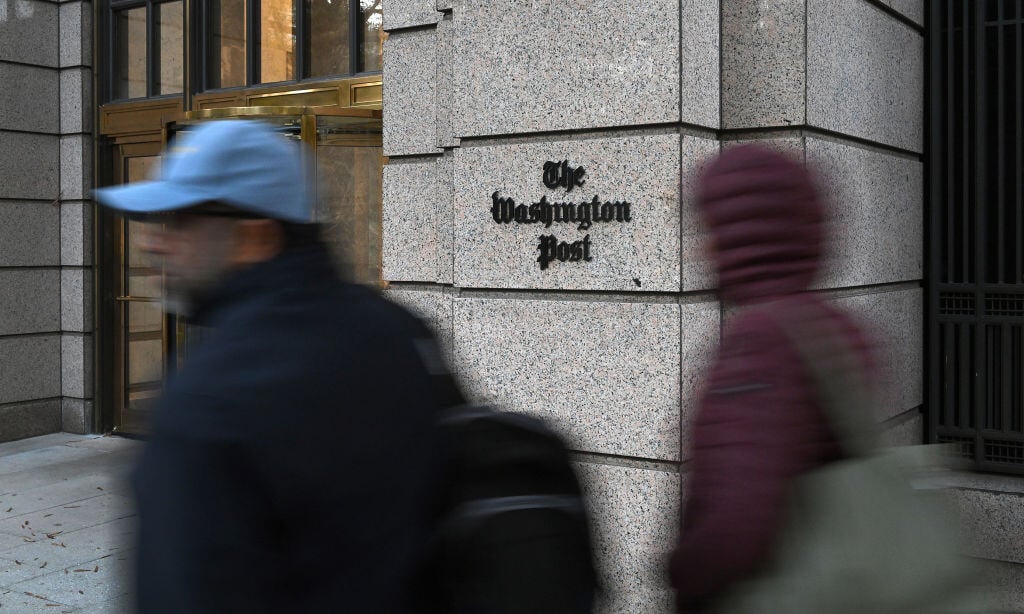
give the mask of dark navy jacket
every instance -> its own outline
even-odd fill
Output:
[[[372,291],[338,281],[323,247],[292,249],[271,261],[236,273],[200,307],[196,319],[214,332],[188,355],[183,369],[169,381],[134,477],[140,522],[138,548],[138,600],[141,612],[415,612],[410,588],[432,521],[440,472],[439,447],[433,424],[436,405],[461,400],[448,378],[436,376],[433,338],[418,320]]]

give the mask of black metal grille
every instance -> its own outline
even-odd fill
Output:
[[[932,441],[960,443],[961,451],[981,469],[1024,474],[1024,221],[1024,0],[935,0],[928,5],[928,100],[929,304],[929,436]]]

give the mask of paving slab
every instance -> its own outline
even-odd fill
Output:
[[[126,478],[142,443],[118,437],[84,436],[60,433],[0,445],[0,612],[124,613],[133,612],[131,570],[135,530],[134,504]]]

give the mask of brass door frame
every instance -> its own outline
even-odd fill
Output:
[[[317,82],[307,82],[200,93],[189,97],[160,98],[147,100],[105,104],[98,109],[98,132],[94,184],[98,186],[115,185],[123,178],[125,152],[141,155],[143,150],[158,153],[165,147],[173,124],[185,124],[222,117],[299,115],[302,119],[301,132],[303,142],[309,143],[314,154],[316,149],[316,116],[360,117],[381,121],[382,83],[379,75]],[[93,386],[94,394],[93,430],[106,433],[118,425],[124,405],[125,363],[124,317],[127,310],[120,306],[111,307],[120,288],[113,281],[115,271],[120,275],[125,256],[121,247],[124,243],[124,223],[104,212],[98,211],[94,217],[94,259],[95,317]],[[164,347],[168,348],[167,332],[171,327],[165,327]]]

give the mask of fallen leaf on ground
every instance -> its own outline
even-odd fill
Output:
[[[42,569],[46,567],[48,563],[49,562],[44,561],[40,567],[40,569]]]

